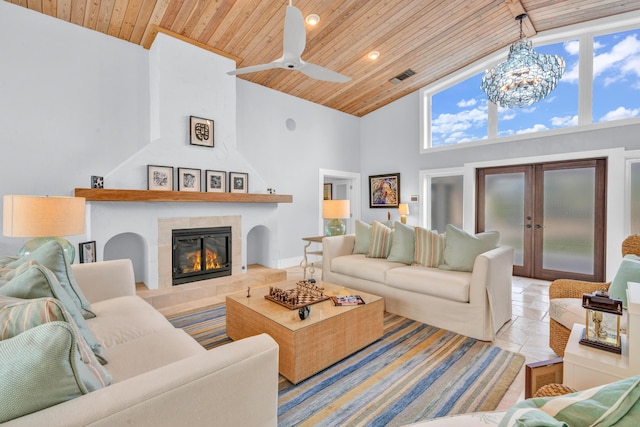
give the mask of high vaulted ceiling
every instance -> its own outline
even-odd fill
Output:
[[[519,27],[514,18],[521,13],[528,13],[523,29],[527,37],[548,30],[640,9],[640,0],[618,1],[605,0],[293,0],[293,5],[301,10],[304,16],[315,12],[322,18],[316,27],[307,26],[307,44],[302,59],[352,77],[349,83],[331,83],[314,80],[299,72],[276,69],[238,76],[243,79],[357,116],[362,116],[435,81],[510,44],[519,38]],[[290,0],[9,0],[13,3],[137,44],[147,46],[158,31],[168,32],[205,47],[209,47],[237,58],[237,68],[270,62],[281,56],[285,12]],[[411,68],[417,74],[398,84],[391,84],[389,79]],[[368,60],[367,53],[376,49],[382,54],[376,61]]]

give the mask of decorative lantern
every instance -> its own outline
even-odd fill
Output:
[[[578,342],[585,345],[619,354],[621,354],[621,347],[620,324],[622,313],[623,315],[622,300],[611,298],[607,292],[603,291],[597,291],[592,294],[583,294],[582,301],[582,305],[586,310],[586,325],[582,339]]]

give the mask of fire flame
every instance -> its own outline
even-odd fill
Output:
[[[201,271],[201,251],[195,251],[188,254],[186,258],[187,262],[193,266],[191,268],[187,267],[183,269],[183,273],[188,273],[192,272]],[[209,270],[221,268],[221,264],[219,260],[218,255],[216,251],[212,251],[207,248],[206,251],[205,269]]]

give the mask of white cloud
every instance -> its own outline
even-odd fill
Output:
[[[571,83],[576,83],[577,85],[579,73],[578,68],[578,63],[577,61],[571,64],[566,64],[565,72],[562,77],[560,81],[562,82]]]
[[[535,124],[533,127],[516,131],[516,134],[520,135],[521,134],[533,133],[549,129],[545,125],[541,124]]]
[[[625,74],[630,73],[640,76],[640,58],[637,57],[640,55],[640,42],[636,37],[636,33],[626,37],[612,47],[610,51],[595,55],[593,66],[594,78],[598,77],[607,72],[612,72],[612,74],[606,76],[604,82],[605,86],[623,78]]]
[[[501,116],[500,119],[506,121],[511,120],[517,117],[517,113],[516,115],[515,112],[510,112],[512,113],[508,113]]]
[[[575,40],[567,42],[564,43],[564,47],[565,51],[571,55],[578,55],[579,53],[579,42],[578,40]]]
[[[554,127],[567,127],[576,126],[578,123],[578,117],[579,116],[575,115],[574,116],[556,117],[552,117],[551,120],[551,125]]]
[[[593,44],[594,51],[601,49],[607,46],[597,41],[594,41],[594,46]]]
[[[462,100],[457,103],[457,105],[459,108],[463,108],[473,106],[477,104],[477,100],[474,98],[467,100]]]
[[[628,109],[624,107],[619,107],[616,109],[608,112],[598,121],[611,121],[629,118],[636,117],[640,114],[640,109]]]

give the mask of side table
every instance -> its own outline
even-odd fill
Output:
[[[312,243],[318,243],[322,246],[322,240],[324,236],[316,236],[312,237],[305,237],[301,239],[307,242],[304,247],[304,254],[303,259],[300,264],[303,269],[303,280],[307,280],[307,269],[311,266],[308,259],[308,255],[320,256],[321,258],[323,252],[320,250],[310,251],[309,248]],[[315,264],[314,262],[314,267],[318,267]],[[319,267],[321,270],[321,263]]]
[[[617,354],[579,344],[585,326],[580,324],[574,324],[569,340],[565,349],[563,368],[563,384],[578,390],[582,390],[606,384],[638,374],[637,370],[631,369],[629,361],[629,348],[626,334],[621,334],[622,354]]]

